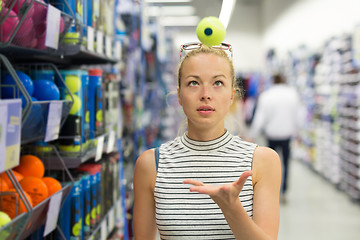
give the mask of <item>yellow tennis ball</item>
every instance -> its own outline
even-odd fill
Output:
[[[7,213],[0,211],[0,228],[10,222],[11,222],[11,219]]]
[[[81,88],[81,81],[79,77],[78,76],[70,75],[66,75],[65,78],[65,83],[66,85],[69,89],[71,93],[75,93],[79,91]]]
[[[215,45],[219,45],[224,39],[226,34],[226,30],[223,24],[217,17],[211,16],[210,17],[206,17],[201,20],[198,24],[196,30],[197,36],[201,43],[210,47]]]
[[[81,100],[77,95],[73,95],[74,101],[69,113],[72,115],[80,115],[80,112],[79,112],[81,108]],[[70,100],[70,101],[72,100],[70,95],[66,95],[66,100]]]

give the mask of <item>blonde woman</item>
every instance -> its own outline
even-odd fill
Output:
[[[260,146],[243,140],[239,136],[234,136],[224,127],[225,117],[234,99],[236,93],[234,71],[232,61],[227,52],[231,51],[231,45],[225,44],[211,48],[196,43],[182,46],[181,50],[190,50],[180,62],[178,72],[178,99],[187,118],[187,130],[185,134],[161,145],[159,149],[150,149],[141,154],[137,160],[134,175],[134,232],[136,240],[144,240],[155,239],[158,231],[161,239],[217,239],[272,240],[277,239],[279,224],[279,197],[281,177],[280,161],[277,153],[269,148]]]

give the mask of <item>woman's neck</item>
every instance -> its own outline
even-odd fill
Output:
[[[195,128],[190,126],[188,126],[187,136],[191,139],[199,141],[208,141],[216,139],[222,136],[226,131],[226,130],[223,126],[222,128],[204,129]]]

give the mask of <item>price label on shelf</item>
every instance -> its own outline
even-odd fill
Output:
[[[102,31],[97,31],[96,34],[96,52],[100,54],[104,54],[103,48],[104,40],[103,41],[104,36]]]
[[[112,42],[111,37],[107,36],[105,36],[105,48],[106,46],[105,50],[106,56],[110,58],[112,57]]]
[[[45,46],[56,49],[58,49],[59,38],[60,24],[61,13],[60,10],[49,4],[48,3],[47,20],[46,29]]]
[[[108,219],[108,232],[109,232],[113,231],[111,230],[114,229],[115,225],[115,215],[114,208],[112,208],[109,210]]]
[[[62,102],[60,101],[51,101],[49,105],[48,117],[46,130],[45,137],[44,141],[46,142],[54,140],[58,138],[60,129],[60,124],[62,113]]]
[[[122,46],[120,41],[116,41],[115,43],[114,52],[114,57],[117,59],[121,59],[122,53]]]
[[[20,152],[21,138],[21,99],[16,99],[14,100],[0,100],[0,163],[0,172],[2,172],[18,165],[19,163]]]
[[[106,220],[104,220],[103,222],[102,220],[101,227],[101,240],[106,240],[107,238],[108,233],[107,231],[107,227]]]
[[[45,237],[55,229],[57,225],[58,217],[60,209],[60,206],[62,198],[62,191],[58,191],[51,196],[47,213],[47,217],[43,236]]]
[[[94,28],[93,28],[89,26],[87,29],[87,49],[90,51],[94,51]]]
[[[109,135],[109,139],[108,140],[106,153],[110,153],[114,150],[114,146],[116,138],[116,134],[115,131],[110,131]]]
[[[95,161],[99,161],[101,159],[103,151],[104,143],[104,136],[101,136],[97,138],[97,146],[96,150]]]

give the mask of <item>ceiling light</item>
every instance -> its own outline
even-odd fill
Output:
[[[224,24],[225,29],[226,29],[230,20],[236,1],[237,0],[223,0],[223,1],[220,14],[219,16],[219,20]]]
[[[160,23],[161,25],[166,27],[179,26],[195,26],[197,25],[199,21],[199,17],[197,16],[176,17],[170,17],[161,17],[160,19]]]
[[[150,16],[185,16],[194,15],[195,13],[195,8],[191,6],[161,6],[163,7],[155,6],[150,6],[152,7],[148,7],[146,11],[149,17]]]

